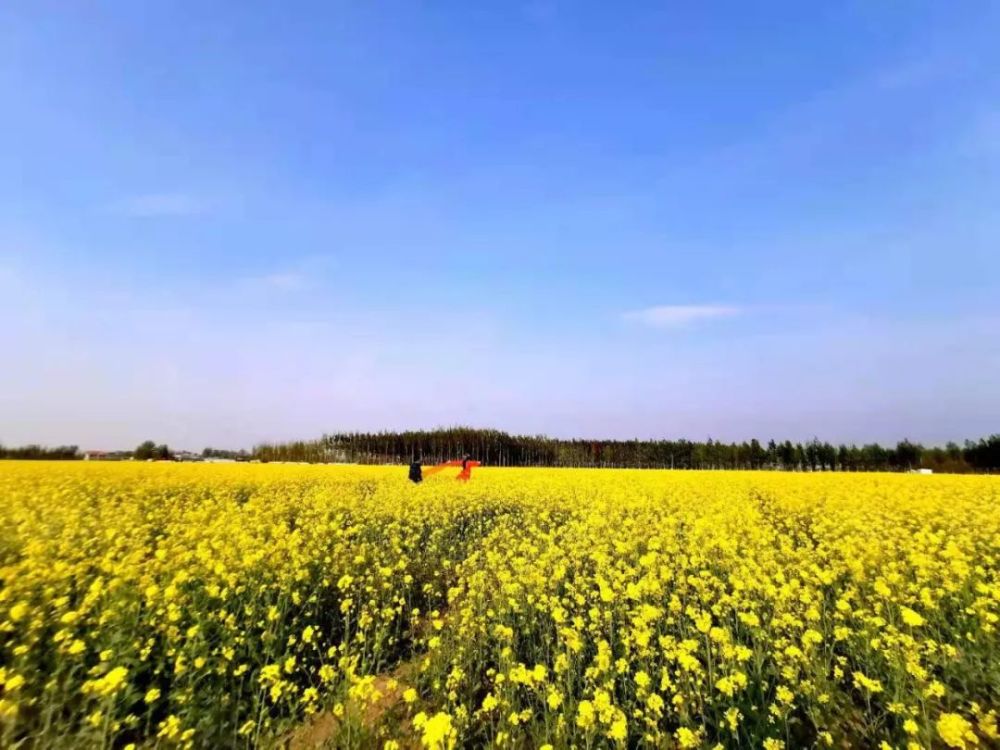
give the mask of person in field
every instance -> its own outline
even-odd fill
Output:
[[[468,481],[471,475],[471,468],[469,465],[471,458],[469,454],[463,455],[461,464],[462,470],[457,479],[460,481]]]
[[[422,465],[420,456],[415,456],[411,462],[409,469],[409,481],[419,484],[422,480]]]

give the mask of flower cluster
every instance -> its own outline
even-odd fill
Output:
[[[8,463],[0,466],[0,746],[247,747],[283,741],[317,714],[328,715],[338,746],[417,747],[769,747],[967,748],[997,744],[1000,635],[1000,483],[995,477],[484,469],[467,485],[438,476],[414,487],[397,468],[319,466]]]

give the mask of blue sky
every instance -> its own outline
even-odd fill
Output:
[[[767,438],[944,442],[1000,430],[1000,7],[995,3],[584,3],[541,0],[523,3],[4,3],[0,8],[0,352],[0,442],[73,442],[87,448],[127,447],[147,437],[192,449],[314,436],[326,431],[468,424],[565,436]]]

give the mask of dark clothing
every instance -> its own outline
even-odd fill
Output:
[[[409,480],[415,483],[420,483],[422,480],[422,466],[420,461],[415,461],[410,464],[409,471]]]

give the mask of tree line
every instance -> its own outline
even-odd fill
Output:
[[[103,460],[133,460],[146,461],[192,460],[197,455],[183,451],[179,453],[174,451],[165,443],[158,444],[151,440],[146,440],[130,451],[92,452],[91,457]],[[87,455],[75,445],[50,447],[32,444],[18,447],[7,448],[0,444],[0,459],[33,460],[81,460]],[[246,449],[230,450],[207,447],[199,454],[202,459],[221,458],[239,461],[251,461],[252,455]]]
[[[6,447],[0,444],[0,459],[31,460],[68,460],[80,458],[79,447],[74,445],[66,446],[47,447],[35,444],[16,447]]]
[[[401,464],[420,456],[425,464],[438,463],[466,455],[490,466],[784,470],[789,471],[904,471],[922,468],[942,473],[1000,472],[1000,433],[961,445],[951,442],[943,447],[927,447],[904,439],[890,448],[874,443],[862,445],[832,444],[815,438],[807,443],[769,440],[766,445],[755,439],[741,442],[672,440],[604,440],[560,439],[539,435],[513,435],[500,430],[457,427],[415,431],[347,432],[325,435],[316,440],[259,444],[251,451],[204,448],[202,458],[320,463]],[[0,444],[0,459],[39,460],[63,460],[83,458],[77,446],[44,447],[36,444],[7,449]],[[147,440],[133,450],[106,454],[107,458],[145,460],[173,460],[179,456],[166,445]]]
[[[342,462],[369,464],[401,464],[419,456],[428,465],[467,455],[487,465],[521,467],[573,467],[778,470],[797,471],[903,471],[922,468],[949,473],[1000,471],[1000,434],[959,445],[952,441],[943,447],[927,447],[905,439],[888,448],[875,443],[862,445],[832,444],[815,438],[807,443],[769,440],[766,445],[755,439],[741,442],[673,440],[595,440],[550,438],[546,436],[513,435],[500,430],[457,427],[431,430],[333,433],[315,440],[255,445],[253,457],[261,461]]]

